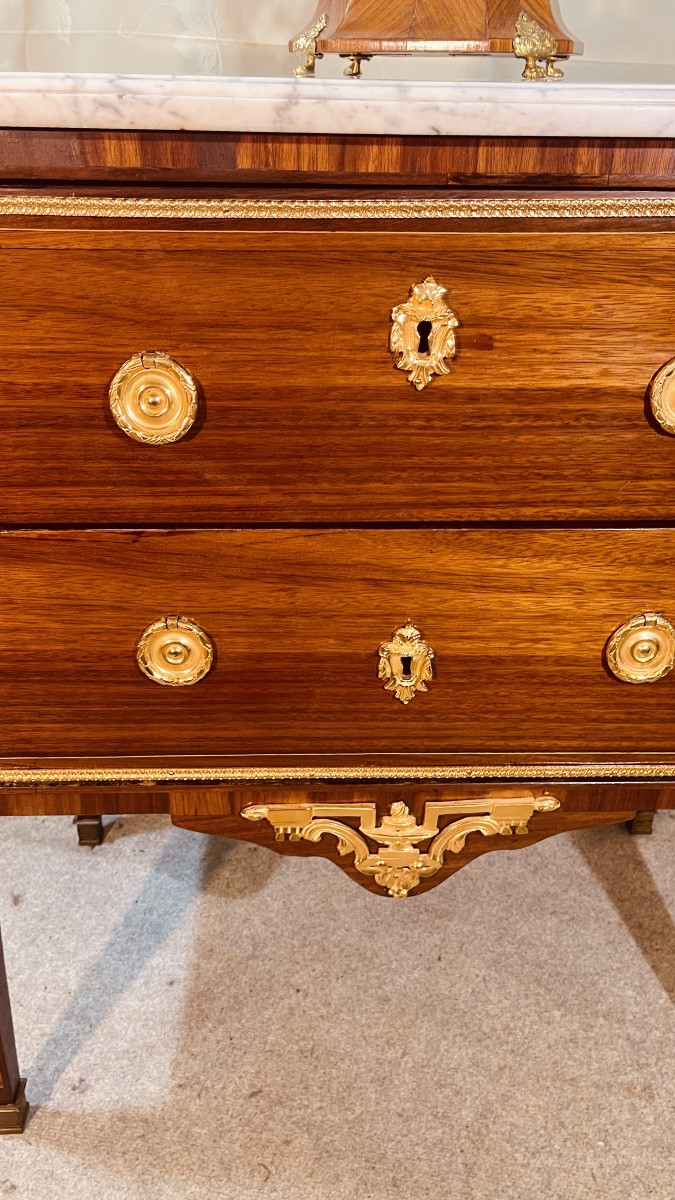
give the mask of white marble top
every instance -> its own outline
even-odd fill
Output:
[[[567,65],[568,77],[555,82],[529,83],[520,80],[404,79],[321,77],[300,79],[251,75],[234,77],[153,75],[0,73],[0,127],[50,127],[337,134],[675,137],[675,82],[673,68],[641,69],[637,78],[630,79],[630,70],[576,62]],[[518,64],[508,61],[510,71]]]

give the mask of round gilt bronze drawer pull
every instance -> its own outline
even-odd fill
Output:
[[[198,395],[196,383],[186,369],[162,352],[144,352],[130,358],[120,367],[110,386],[110,405],[115,421],[126,434],[138,441],[149,444],[166,444],[180,440],[193,425],[197,413]]]
[[[653,415],[664,430],[675,436],[675,357],[662,367],[653,379],[650,386],[650,402]]]
[[[197,623],[182,617],[168,616],[155,622],[145,630],[137,646],[137,661],[142,671],[151,679],[160,684],[174,686],[185,686],[195,684],[207,674],[213,664],[213,646],[205,632]]]
[[[665,676],[675,666],[675,627],[659,613],[647,612],[634,617],[620,626],[612,635],[607,645],[607,662],[614,675],[620,680],[631,683],[642,683],[653,682]]]

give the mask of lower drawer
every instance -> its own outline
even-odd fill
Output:
[[[615,627],[647,609],[675,617],[675,530],[639,531],[490,530],[75,532],[21,532],[0,534],[0,590],[3,618],[0,663],[0,755],[15,757],[70,756],[328,754],[410,754],[452,752],[633,754],[672,751],[675,713],[675,671],[654,683],[635,685],[618,680],[609,669],[604,648]],[[138,668],[137,645],[145,629],[161,618],[180,616],[197,621],[213,644],[213,662],[207,674],[192,686],[161,686]],[[414,641],[407,656],[391,637],[410,618],[434,656],[428,663]],[[387,676],[398,655],[399,686]]]

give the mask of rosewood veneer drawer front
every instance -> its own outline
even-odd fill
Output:
[[[675,651],[669,618],[675,618],[675,531],[300,531],[263,532],[9,533],[0,535],[3,650],[0,659],[1,754],[6,757],[252,754],[400,754],[455,752],[640,754],[672,751],[675,714],[675,672],[665,674]],[[614,670],[628,663],[637,671],[658,668],[659,681],[634,685],[613,675],[607,657],[613,631],[637,615],[651,613],[637,633],[629,627],[614,652]]]
[[[675,233],[619,230],[609,221],[571,232],[560,220],[558,232],[499,228],[485,233],[400,222],[394,227],[349,228],[345,222],[307,228],[219,229],[14,229],[1,232],[0,510],[6,523],[166,524],[243,522],[565,519],[576,520],[675,519],[675,438],[664,431],[645,404],[650,381],[675,355]],[[164,445],[142,444],[119,428],[110,409],[108,389],[119,368],[136,354],[162,351],[193,377],[197,391],[186,405],[180,440]],[[418,391],[407,379],[415,367],[398,370],[390,344],[392,329],[413,341],[412,353],[445,361],[446,370]],[[459,324],[442,326],[429,308],[406,310],[412,287],[434,276]],[[146,425],[162,412],[161,396],[147,394]]]

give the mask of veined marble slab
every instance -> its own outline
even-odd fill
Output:
[[[675,83],[633,83],[560,81],[540,83],[512,82],[457,82],[316,78],[222,77],[202,76],[0,73],[0,125],[7,127],[42,127],[336,134],[558,136],[675,137]]]

